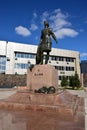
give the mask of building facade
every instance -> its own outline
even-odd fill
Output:
[[[87,60],[83,60],[83,62],[82,60],[80,64],[81,72],[81,76],[82,82],[82,86],[87,87]]]
[[[87,74],[87,60],[82,60],[84,61],[81,61],[80,65],[81,67],[81,73]]]
[[[29,68],[30,64],[31,64],[35,65],[36,63],[35,59],[37,50],[37,46],[33,45],[17,43],[14,42],[0,41],[0,73],[9,74],[22,74],[22,75],[27,73],[27,69]],[[58,71],[58,75],[59,85],[63,76],[67,76],[67,78],[68,80],[70,76],[75,74],[76,71],[80,77],[80,63],[79,52],[75,51],[60,49],[52,48],[52,51],[51,51],[48,64],[49,64],[55,67]]]

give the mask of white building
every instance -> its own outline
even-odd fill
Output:
[[[26,74],[27,72],[27,68],[28,68],[30,64],[35,64],[35,58],[37,50],[37,46],[33,45],[17,43],[13,42],[0,41],[0,73],[11,74]],[[56,68],[57,70],[58,68],[58,74],[59,84],[63,75],[67,76],[68,79],[70,76],[75,74],[75,70],[79,75],[80,77],[80,65],[79,52],[75,51],[60,49],[52,48],[52,50],[50,54],[49,63],[47,64],[50,64]]]

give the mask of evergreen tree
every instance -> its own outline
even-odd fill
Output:
[[[75,86],[75,79],[73,75],[72,75],[69,80],[69,86],[73,88],[74,90]]]
[[[81,87],[81,85],[78,74],[76,72],[75,77],[75,85],[77,88]]]
[[[61,86],[64,87],[68,86],[68,81],[66,76],[63,76],[61,82]]]
[[[76,73],[73,77],[73,74],[70,78],[69,82],[69,86],[70,86],[74,89],[76,88],[74,87],[79,88],[81,86],[78,74]]]

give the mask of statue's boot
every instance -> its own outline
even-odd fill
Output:
[[[47,64],[49,59],[49,53],[47,53],[46,60],[45,59],[45,64]]]
[[[41,64],[43,64],[43,52],[41,55]]]

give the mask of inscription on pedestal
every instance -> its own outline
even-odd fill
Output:
[[[48,87],[53,86],[57,89],[58,89],[58,72],[53,66],[49,65],[35,65],[33,69],[32,70],[31,72],[28,68],[27,77],[27,87],[31,89],[32,90],[38,89],[44,86]]]
[[[35,73],[34,76],[43,76],[43,73]]]

